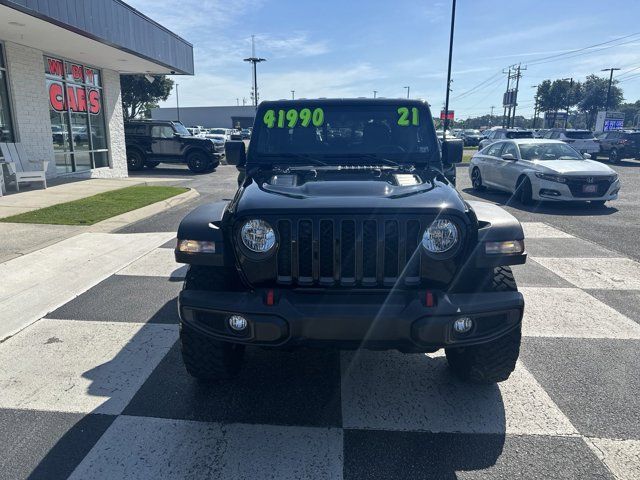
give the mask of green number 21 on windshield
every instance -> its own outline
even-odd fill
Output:
[[[293,128],[298,125],[305,127],[312,125],[316,127],[322,126],[324,122],[324,112],[322,108],[315,108],[313,111],[308,108],[304,108],[300,110],[295,109],[283,110],[281,109],[277,111],[270,109],[265,112],[263,119],[264,124],[269,128]]]
[[[400,126],[419,126],[419,115],[418,108],[414,107],[410,109],[407,107],[399,107],[397,110],[399,117],[396,123]]]

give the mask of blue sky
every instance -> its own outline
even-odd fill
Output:
[[[372,96],[374,88],[381,97],[405,97],[404,86],[410,85],[412,98],[425,98],[436,112],[444,103],[451,1],[386,0],[351,1],[259,0],[182,0],[178,2],[160,2],[156,0],[127,0],[130,5],[184,37],[194,45],[196,75],[175,77],[180,84],[180,106],[236,105],[236,98],[249,100],[251,81],[250,65],[241,61],[251,53],[251,34],[256,35],[257,55],[268,59],[260,65],[258,74],[261,99],[290,98],[293,89],[298,97]],[[619,67],[626,100],[633,101],[640,99],[640,65],[640,2],[633,0],[618,2],[610,9],[606,2],[591,0],[458,0],[455,37],[451,107],[459,119],[488,113],[492,104],[499,110],[507,78],[498,72],[514,63],[531,64],[521,80],[520,109],[526,116],[533,113],[533,85],[547,78],[573,77],[582,81],[586,75],[611,66]],[[621,45],[609,44],[535,65],[534,60],[634,34]],[[172,95],[165,105],[174,106],[176,100]],[[486,82],[474,91],[468,91],[482,82]]]

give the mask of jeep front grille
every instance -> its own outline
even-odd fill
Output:
[[[375,219],[365,218],[307,218],[292,220],[280,220],[276,222],[279,238],[279,244],[277,256],[277,283],[285,285],[308,286],[387,287],[395,285],[400,277],[404,285],[416,285],[420,283],[420,254],[418,250],[421,234],[425,225],[414,219],[390,218],[382,216]]]

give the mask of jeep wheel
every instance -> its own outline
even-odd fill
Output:
[[[152,169],[156,168],[159,164],[161,162],[153,161],[146,161],[145,164],[146,167],[150,169]]]
[[[614,148],[610,151],[609,156],[609,162],[613,164],[614,164],[618,163],[619,159],[619,155],[617,149]]]
[[[450,368],[459,378],[473,383],[490,384],[507,380],[515,368],[519,353],[521,338],[521,325],[499,338],[483,344],[464,347],[445,348],[446,357]],[[510,267],[497,267],[493,272],[491,283],[486,285],[486,289],[494,292],[517,291],[517,286]]]
[[[192,172],[197,173],[204,173],[208,169],[210,162],[208,158],[202,153],[198,152],[195,152],[190,154],[187,158],[187,163],[188,167]]]
[[[532,187],[531,182],[528,177],[523,177],[518,183],[516,189],[515,195],[521,204],[526,205],[530,205],[533,203],[532,194]]]
[[[145,163],[144,156],[139,152],[134,150],[127,153],[127,160],[128,170],[133,171],[138,171],[143,169]]]
[[[481,173],[479,169],[480,168],[475,167],[472,171],[472,177],[471,175],[472,182],[472,186],[473,190],[478,191],[480,191],[484,190],[484,185],[483,187]]]
[[[244,345],[235,344],[216,340],[201,334],[182,322],[180,328],[180,336],[182,356],[187,372],[200,381],[207,382],[230,379],[237,375],[242,366],[244,354]]]

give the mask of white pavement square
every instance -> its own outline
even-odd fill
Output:
[[[343,352],[341,357],[342,377],[342,411],[344,428],[353,428],[413,431],[547,435],[572,435],[577,433],[573,426],[531,374],[519,363],[508,381],[496,385],[484,386],[466,384],[454,378],[448,369],[442,353],[428,355],[387,352],[360,351],[356,353]]]
[[[176,263],[173,249],[165,248],[157,248],[137,260],[115,274],[120,275],[145,276],[168,277],[174,279],[181,279],[185,277],[188,266]]]
[[[160,233],[122,234],[84,233],[31,253],[0,264],[0,277],[2,281],[0,292],[0,310],[3,320],[0,324],[0,340],[18,331],[77,296],[143,255],[174,237],[170,231]]]
[[[541,222],[521,222],[525,236],[525,244],[527,238],[573,238],[573,236],[560,230]]]
[[[640,477],[640,440],[627,440],[605,439],[591,438],[585,440],[592,450],[600,459],[608,467],[618,480],[638,480]]]
[[[88,480],[130,478],[155,480],[166,479],[280,479],[342,478],[343,444],[341,429],[259,425],[203,423],[181,420],[119,416],[72,474],[69,480]]]
[[[585,289],[599,289],[640,290],[640,263],[627,258],[560,258],[534,257],[534,260],[576,286]]]
[[[582,290],[577,288],[557,288],[523,287],[519,289],[525,299],[525,310],[523,322],[523,336],[551,337],[633,339],[640,339],[640,325],[620,313]]]
[[[156,366],[179,337],[177,325],[95,322],[44,319],[2,343],[0,350],[0,408],[33,409],[49,411],[118,414],[122,411]]]

